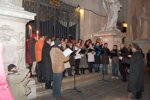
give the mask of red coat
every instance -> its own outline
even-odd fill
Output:
[[[30,54],[30,40],[26,42],[26,62],[29,64],[33,63],[32,62]]]

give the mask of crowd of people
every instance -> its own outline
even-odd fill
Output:
[[[61,90],[62,78],[66,76],[66,71],[70,77],[73,76],[73,69],[74,71],[74,75],[78,75],[85,74],[85,70],[88,70],[89,73],[100,73],[100,68],[102,68],[102,74],[108,75],[108,65],[111,58],[112,70],[112,75],[111,79],[119,79],[118,75],[121,74],[123,83],[128,81],[128,91],[133,92],[134,98],[139,99],[142,97],[142,93],[144,90],[144,61],[145,56],[142,51],[137,44],[129,45],[129,48],[126,48],[124,44],[120,44],[120,49],[117,45],[113,45],[113,49],[111,51],[108,47],[108,43],[102,43],[100,39],[96,39],[95,45],[90,38],[84,42],[84,41],[80,39],[76,42],[72,40],[56,38],[57,37],[50,38],[46,36],[39,36],[39,38],[33,33],[26,43],[26,61],[29,65],[29,69],[19,71],[16,65],[12,64],[8,65],[8,71],[6,79],[4,73],[4,66],[1,67],[1,75],[0,82],[1,90],[0,95],[6,94],[9,96],[5,96],[6,99],[11,100],[27,100],[27,96],[29,95],[31,91],[27,84],[32,76],[36,75],[38,82],[45,82],[45,89],[52,89],[52,94],[55,98],[59,99],[63,99],[61,94]],[[148,72],[150,75],[150,49],[146,56],[147,62]],[[62,52],[68,48],[72,50],[72,53],[66,57]],[[1,65],[3,65],[2,54],[2,48],[0,44],[0,49]]]
[[[100,65],[103,65],[101,66],[102,70],[102,73],[107,75],[108,73],[108,66],[110,63],[109,57],[111,59],[112,67],[112,79],[119,79],[118,74],[119,76],[119,71],[122,77],[122,81],[125,82],[128,80],[129,74],[131,69],[130,68],[132,61],[124,60],[122,62],[122,58],[118,58],[121,57],[126,58],[131,60],[132,56],[134,53],[133,49],[132,51],[133,45],[129,45],[129,48],[126,48],[124,44],[120,44],[120,48],[119,49],[117,45],[113,45],[113,49],[111,51],[108,47],[108,43],[102,43],[100,39],[97,39],[95,43],[93,43],[91,39],[86,40],[85,42],[81,39],[80,38],[77,42],[74,40],[70,40],[62,38],[54,37],[50,38],[46,36],[39,36],[39,38],[37,41],[37,36],[34,34],[32,34],[30,39],[29,40],[28,39],[26,44],[27,50],[26,49],[27,60],[26,60],[29,65],[29,68],[32,73],[32,75],[37,74],[38,83],[39,82],[45,82],[45,88],[48,89],[52,89],[53,92],[52,95],[57,98],[62,98],[61,93],[61,87],[62,77],[66,77],[66,71],[68,74],[68,76],[73,76],[72,71],[74,68],[75,73],[73,74],[78,75],[85,74],[85,70],[88,70],[89,73],[99,73],[100,71]],[[66,57],[63,55],[63,51],[68,48],[73,51],[70,55]],[[142,54],[142,58],[141,62],[143,61],[145,56],[140,48],[139,48],[134,51],[138,51],[137,50]],[[147,59],[149,62],[150,51],[147,55]],[[147,63],[148,69],[150,67],[149,63]],[[140,90],[140,96],[142,91],[144,90]],[[52,83],[53,80],[53,85]]]

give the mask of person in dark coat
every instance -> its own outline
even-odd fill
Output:
[[[75,58],[74,60],[75,53],[73,53],[75,52],[71,53],[69,61],[70,65],[71,65],[70,68],[67,68],[68,72],[68,76],[73,76],[72,73],[72,67],[75,66]],[[73,51],[74,51],[73,48],[74,48],[73,43],[70,42],[69,44],[69,48]]]
[[[141,48],[140,49],[139,51],[142,53],[143,56],[143,60],[145,57],[145,56]]]
[[[120,79],[118,77],[119,63],[118,55],[118,51],[117,47],[119,47],[117,45],[113,45],[113,49],[111,51],[110,57],[112,60],[112,75],[114,75],[110,78],[112,79],[117,78],[115,79]]]
[[[128,50],[129,55],[132,55],[133,54],[132,49],[132,45],[129,45]]]
[[[36,74],[35,70],[37,62],[36,63],[35,52],[35,45],[37,38],[35,34],[33,34],[31,35],[30,48],[30,55],[32,63],[32,69],[31,67],[32,71],[32,75],[35,75]]]
[[[101,49],[102,55],[102,70],[103,74],[108,74],[108,70],[109,58],[108,56],[110,55],[110,50],[108,48],[108,43],[104,43],[104,47]]]
[[[139,99],[142,97],[142,93],[144,90],[144,65],[143,56],[139,50],[139,46],[137,44],[133,44],[132,51],[133,51],[133,55],[131,57],[131,55],[127,57],[130,57],[130,59],[125,57],[119,57],[120,60],[122,60],[122,63],[126,63],[130,64],[129,80],[128,85],[128,91],[132,92],[134,94],[134,98]]]
[[[30,45],[30,52],[31,60],[32,62],[36,61],[35,54],[35,44],[37,39],[35,38],[37,38],[35,34],[32,34]]]
[[[148,72],[150,75],[150,50],[149,50],[146,57],[147,62]]]
[[[127,81],[126,69],[128,65],[127,63],[122,63],[120,60],[120,64],[119,69],[120,73],[122,76],[122,81],[125,82]],[[120,45],[120,50],[119,55],[125,58],[128,58],[128,53],[129,55],[128,50],[123,43],[121,44]]]
[[[51,46],[50,48],[51,40],[50,38],[46,38],[45,41],[42,52],[42,57],[43,71],[43,80],[44,80],[46,84],[45,85],[45,89],[52,89],[51,82],[53,79],[53,75],[52,66],[50,54]]]
[[[96,42],[95,46],[94,47],[96,53],[95,56],[95,61],[94,68],[95,72],[99,72],[100,70],[101,59],[100,58],[101,52],[101,48],[102,44],[101,46],[99,42]]]

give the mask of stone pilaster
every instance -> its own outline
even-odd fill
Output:
[[[33,13],[28,12],[23,10],[23,8],[17,5],[13,4],[13,2],[5,2],[3,5],[3,2],[0,2],[0,23],[0,40],[3,44],[4,45],[4,49],[3,56],[5,69],[7,69],[7,66],[10,64],[14,64],[20,69],[24,69],[26,68],[25,61],[25,27],[27,22],[34,19],[35,14]],[[20,5],[20,2],[21,0],[15,0],[18,1]],[[2,1],[4,0],[0,0]],[[5,0],[7,1],[9,0]]]

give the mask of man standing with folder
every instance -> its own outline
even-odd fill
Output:
[[[60,48],[61,48],[61,41],[59,40],[55,40],[55,44],[52,48],[50,52],[52,62],[53,76],[53,81],[52,90],[52,94],[55,98],[59,99],[63,99],[63,97],[61,95],[61,90],[62,78],[62,74],[65,68],[64,66],[64,62],[68,61],[69,60],[69,56],[65,57],[63,53]]]

